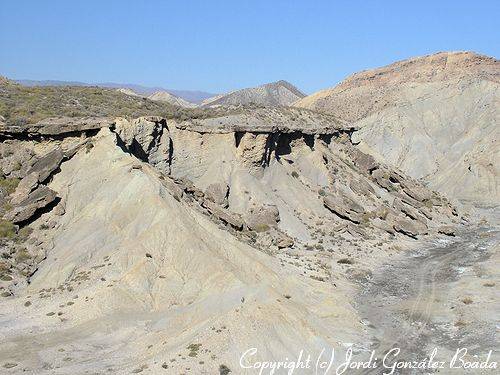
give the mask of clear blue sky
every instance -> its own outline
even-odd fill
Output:
[[[296,1],[292,0],[214,1],[130,1],[84,0],[80,1],[0,0],[0,74],[15,79],[49,79],[106,82],[133,83],[177,89],[197,89],[213,92],[221,92],[282,79],[289,80],[307,93],[332,86],[353,72],[387,64],[397,60],[444,50],[471,50],[499,58],[500,44],[499,29],[500,1],[404,1]]]

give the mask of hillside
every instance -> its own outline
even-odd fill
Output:
[[[141,116],[161,116],[167,118],[203,118],[217,116],[223,113],[229,114],[242,111],[245,109],[228,107],[214,108],[185,108],[169,103],[147,99],[128,89],[110,89],[98,87],[74,86],[35,86],[29,87],[18,84],[6,78],[0,76],[0,124],[23,126],[29,124],[34,124],[49,117],[66,117],[70,118],[87,117],[124,117],[131,118]]]
[[[324,90],[297,101],[296,106],[333,114],[360,129],[352,136],[363,150],[423,181],[431,187],[463,201],[488,204],[500,201],[499,166],[500,155],[498,139],[498,117],[500,70],[500,62],[496,59],[469,52],[445,52],[394,63],[388,66],[355,74],[331,89]]]
[[[153,101],[163,102],[182,107],[187,108],[193,108],[197,107],[197,105],[193,103],[187,101],[181,98],[169,93],[165,91],[158,91],[148,96],[148,100],[149,99]]]
[[[352,306],[353,282],[369,277],[375,264],[414,246],[423,238],[453,236],[461,216],[445,198],[359,151],[350,141],[351,127],[329,116],[290,107],[252,108],[233,113],[213,111],[213,117],[174,119],[143,117],[137,119],[69,118],[46,119],[32,125],[0,127],[0,183],[1,243],[5,256],[0,261],[0,294],[2,299],[0,359],[19,372],[50,373],[46,365],[57,366],[59,373],[137,373],[150,369],[152,373],[180,373],[189,367],[195,373],[227,373],[219,369],[239,370],[238,354],[255,344],[266,358],[282,358],[301,349],[316,353],[325,345],[369,340],[360,316]],[[43,357],[37,340],[44,338]]]
[[[83,82],[75,81],[47,80],[14,80],[19,84],[30,87],[37,86],[83,86],[85,87],[94,86],[105,88],[111,88],[129,90],[143,96],[147,96],[159,91],[165,91],[171,94],[193,103],[199,104],[204,100],[215,96],[215,94],[197,90],[184,90],[168,89],[156,86],[152,87],[134,84],[106,82],[92,84]]]
[[[243,89],[220,95],[207,99],[202,102],[202,105],[208,106],[221,105],[229,105],[248,104],[252,103],[260,105],[271,106],[287,106],[299,99],[304,97],[304,94],[291,84],[282,80],[256,87]]]

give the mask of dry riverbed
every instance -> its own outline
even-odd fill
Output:
[[[497,373],[498,369],[475,369],[475,363],[485,363],[490,351],[489,365],[500,360],[498,340],[500,302],[498,298],[498,288],[500,277],[498,269],[500,230],[483,226],[466,229],[450,240],[438,240],[399,259],[393,259],[375,272],[370,280],[361,281],[362,289],[356,300],[356,306],[372,337],[369,348],[359,348],[358,357],[367,357],[374,351],[379,363],[376,368],[365,369],[364,373],[387,373],[414,374],[438,372],[443,373]],[[397,370],[391,366],[402,366],[406,363],[427,360],[423,368]],[[438,368],[429,368],[429,358],[434,350],[436,354],[431,362]],[[387,369],[382,362],[385,355]]]

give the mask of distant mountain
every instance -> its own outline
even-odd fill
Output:
[[[133,84],[124,84],[107,82],[101,83],[94,83],[94,84],[76,81],[45,80],[16,80],[14,81],[26,86],[94,86],[121,89],[129,89],[136,93],[144,96],[148,96],[160,91],[164,91],[174,95],[192,103],[200,103],[204,100],[215,96],[215,94],[202,91],[190,90],[177,90],[167,89],[160,87],[150,87]]]
[[[185,100],[177,96],[165,91],[158,91],[149,96],[148,95],[148,99],[155,101],[162,102],[164,102],[183,107],[188,108],[194,108],[198,106],[198,105]]]
[[[220,95],[207,99],[202,102],[202,105],[210,106],[215,105],[231,105],[255,103],[256,104],[271,106],[287,106],[300,99],[304,98],[306,96],[294,86],[288,82],[283,80],[266,84],[256,87],[243,89]]]
[[[143,97],[142,95],[138,94],[134,91],[130,89],[126,88],[120,88],[115,91],[120,92],[127,95],[138,97]]]

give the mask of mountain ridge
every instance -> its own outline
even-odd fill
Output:
[[[146,96],[151,95],[159,91],[164,91],[190,102],[198,104],[205,99],[215,96],[216,94],[198,90],[186,90],[168,89],[158,86],[147,86],[135,84],[125,83],[124,84],[108,82],[98,83],[89,83],[78,81],[50,80],[34,80],[18,79],[13,81],[26,86],[86,86],[84,87],[93,86],[102,87],[106,88],[127,89],[131,90],[138,94]]]
[[[289,82],[283,80],[279,80],[254,87],[239,89],[225,94],[221,94],[203,101],[202,104],[206,106],[213,105],[229,105],[248,104],[252,103],[260,105],[277,106],[287,106],[293,103],[299,98],[304,98],[305,94],[303,93]]]

